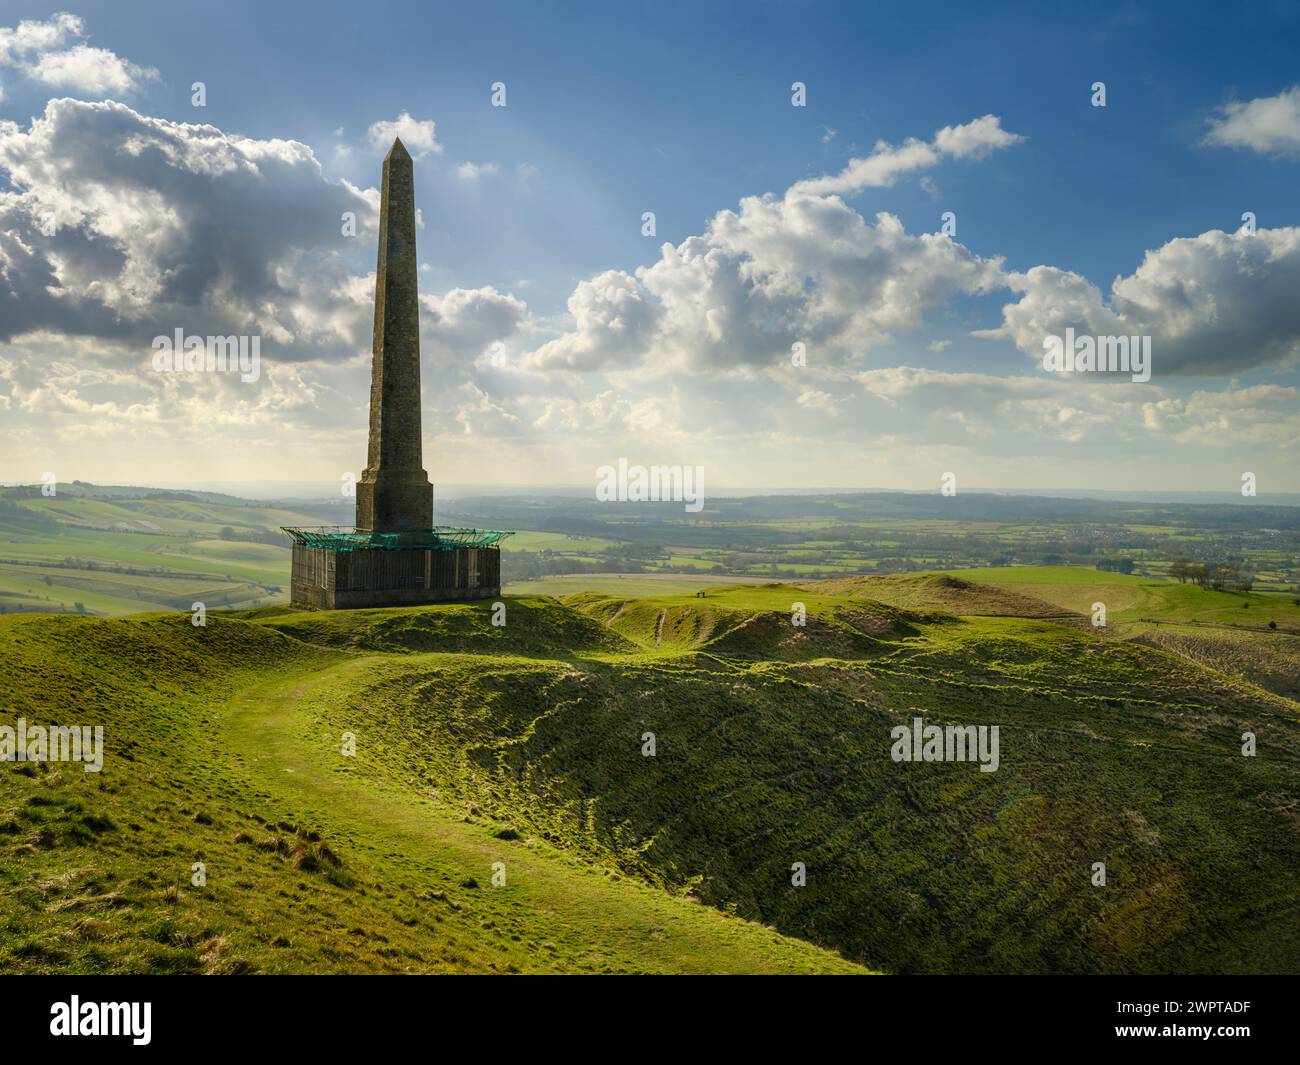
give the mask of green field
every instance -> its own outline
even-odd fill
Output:
[[[563,574],[692,572],[792,580],[935,570],[1043,566],[1131,573],[1150,579],[1165,577],[1171,563],[1180,560],[1208,566],[1232,565],[1259,590],[1292,591],[1300,585],[1300,508],[1286,503],[1166,503],[973,494],[944,498],[923,493],[862,493],[712,499],[698,516],[683,516],[679,508],[655,504],[610,505],[572,497],[550,499],[495,497],[465,501],[472,523],[497,528],[553,530],[512,540],[505,549],[504,572],[509,581],[537,580]]]
[[[618,541],[609,538],[580,536],[558,533],[518,531],[508,540],[511,550],[536,551],[548,551],[575,556],[602,551],[616,545]]]
[[[0,613],[40,611],[110,615],[162,609],[189,610],[196,601],[210,608],[253,607],[287,600],[290,555],[286,539],[274,532],[278,525],[317,525],[317,520],[297,512],[231,501],[227,504],[159,498],[91,498],[75,495],[30,498],[10,490],[0,494]],[[275,543],[240,541],[239,536],[261,536]]]
[[[106,726],[105,771],[87,775],[72,765],[9,765],[0,776],[0,968],[23,972],[606,972],[1300,972],[1300,706],[1224,669],[1089,626],[1016,589],[938,575],[803,585],[694,586],[685,593],[507,597],[505,626],[493,626],[491,604],[315,613],[275,607],[210,617],[205,629],[176,614],[115,619],[37,616],[0,618],[0,671],[10,718]],[[935,723],[999,725],[1000,767],[990,774],[969,763],[893,761],[889,729],[918,716]],[[193,862],[206,863],[207,885],[191,886]],[[1259,737],[1254,758],[1240,753],[1245,731]],[[1106,863],[1107,886],[1093,886],[1093,862]],[[791,884],[793,863],[807,867],[807,886]]]
[[[989,569],[951,571],[954,576],[1043,599],[1070,611],[1088,615],[1097,601],[1105,603],[1108,617],[1121,621],[1216,622],[1225,624],[1263,627],[1271,620],[1282,626],[1300,629],[1300,609],[1294,594],[1256,591],[1242,592],[1215,591],[1169,580],[1159,580],[1081,568],[1061,567],[1009,567]]]
[[[467,511],[443,516],[449,524],[515,530],[502,547],[502,576],[510,594],[560,594],[585,589],[621,595],[690,591],[697,581],[801,581],[935,570],[976,574],[975,579],[1020,588],[1076,613],[1102,584],[1115,620],[1186,620],[1186,614],[1163,584],[1171,560],[1184,557],[1236,565],[1254,582],[1255,597],[1221,593],[1219,619],[1236,624],[1229,614],[1295,599],[1300,566],[1300,510],[1294,507],[1166,507],[991,497],[944,501],[897,494],[880,496],[774,497],[718,501],[698,519],[684,520],[680,511],[608,507],[570,498],[472,500]],[[312,514],[225,496],[74,484],[48,499],[32,488],[0,489],[0,612],[55,611],[110,615],[146,610],[260,606],[286,601],[291,552],[279,527],[335,524],[352,519],[344,500],[318,501]],[[1096,568],[1105,559],[1130,563],[1136,575],[1125,577]],[[628,584],[666,578],[670,584]]]
[[[560,596],[577,592],[598,592],[611,595],[636,596],[649,596],[694,593],[699,590],[727,582],[728,578],[713,575],[697,576],[686,574],[666,574],[659,576],[648,574],[580,574],[552,577],[538,580],[513,582],[502,588],[507,595],[545,595]]]

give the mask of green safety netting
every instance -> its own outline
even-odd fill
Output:
[[[448,550],[465,547],[478,548],[494,546],[514,532],[448,527],[435,527],[430,529],[396,533],[370,533],[346,527],[297,528],[280,527],[296,544],[335,551],[350,551],[358,549],[381,550],[413,549]]]

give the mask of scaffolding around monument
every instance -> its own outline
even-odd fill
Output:
[[[513,532],[442,526],[417,531],[394,533],[375,533],[344,526],[324,526],[307,528],[281,527],[295,545],[339,551],[424,549],[449,551],[459,548],[487,548],[496,546]]]
[[[343,527],[304,528],[282,527],[292,541],[291,604],[315,609],[340,609],[406,605],[491,598],[500,595],[500,541],[512,533],[452,527],[439,527],[395,533],[377,533]]]

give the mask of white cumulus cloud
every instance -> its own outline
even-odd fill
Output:
[[[95,95],[128,95],[140,89],[145,83],[158,77],[157,69],[137,65],[119,56],[110,50],[81,43],[87,36],[83,19],[67,13],[58,13],[45,21],[25,20],[15,28],[0,27],[0,65],[13,67],[39,82],[65,91]]]
[[[467,161],[462,163],[457,167],[456,172],[461,179],[471,181],[484,177],[496,176],[499,171],[497,165],[489,162],[478,164]]]
[[[535,350],[528,359],[533,366],[586,370],[640,365],[651,357],[655,369],[751,369],[768,367],[802,341],[819,362],[840,363],[921,326],[924,314],[959,293],[984,293],[1002,286],[1001,262],[980,258],[958,243],[936,234],[908,234],[895,216],[881,212],[871,223],[837,196],[768,196],[744,198],[737,211],[721,211],[710,221],[705,234],[662,246],[659,261],[634,273],[608,271],[579,285],[568,302],[575,329]]]
[[[417,120],[403,110],[395,120],[381,120],[371,124],[368,130],[368,138],[373,147],[385,152],[390,148],[394,139],[400,138],[409,151],[416,156],[442,153],[443,147],[436,139],[436,124],[432,119]]]
[[[1155,375],[1224,375],[1294,358],[1300,350],[1300,226],[1231,233],[1216,230],[1187,238],[1177,238],[1149,252],[1134,273],[1114,280],[1107,300],[1097,286],[1076,273],[1044,265],[1007,276],[1007,285],[1022,297],[1003,308],[1003,327],[982,334],[1009,338],[1031,358],[1042,359],[1044,338],[1073,327],[1078,335],[1152,337],[1152,368]]]
[[[65,51],[45,53],[29,71],[32,77],[57,88],[77,90],[91,94],[129,94],[146,81],[158,77],[157,70],[138,66],[105,49],[79,45]]]
[[[839,174],[801,181],[792,186],[787,195],[852,195],[870,187],[888,187],[904,174],[937,166],[946,155],[955,158],[980,158],[994,150],[1018,143],[1025,138],[1003,129],[998,116],[986,115],[965,124],[945,127],[937,131],[931,143],[911,137],[898,147],[881,140],[869,155],[851,160]]]
[[[1226,105],[1218,116],[1212,118],[1204,142],[1213,146],[1250,149],[1263,153],[1300,156],[1300,86],[1295,86],[1275,96],[1256,98],[1246,102],[1233,102]]]

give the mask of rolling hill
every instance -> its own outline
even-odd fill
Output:
[[[297,512],[204,493],[183,493],[141,489],[115,489],[75,484],[58,486],[58,494],[48,498],[32,487],[0,489],[0,613],[67,613],[113,615],[163,609],[189,609],[197,601],[209,608],[251,607],[285,600],[290,555],[286,540],[273,530],[280,525],[320,524],[318,520]]]
[[[491,604],[316,613],[274,607],[212,616],[201,630],[175,614],[112,619],[30,616],[0,618],[0,674],[15,718],[105,725],[108,757],[99,775],[68,765],[10,765],[0,778],[0,966],[21,971],[473,971],[1298,972],[1300,962],[1300,706],[1250,682],[1152,646],[1071,624],[1060,605],[924,575],[870,583],[714,587],[703,595],[508,597],[505,626],[492,625]],[[999,726],[1000,767],[986,774],[969,762],[894,762],[889,730],[919,717],[930,723]],[[207,885],[191,887],[193,862],[205,862]],[[1242,733],[1258,737],[1255,757],[1242,755]],[[1096,862],[1106,865],[1106,886],[1093,885]],[[795,864],[806,868],[806,887],[791,883]]]

